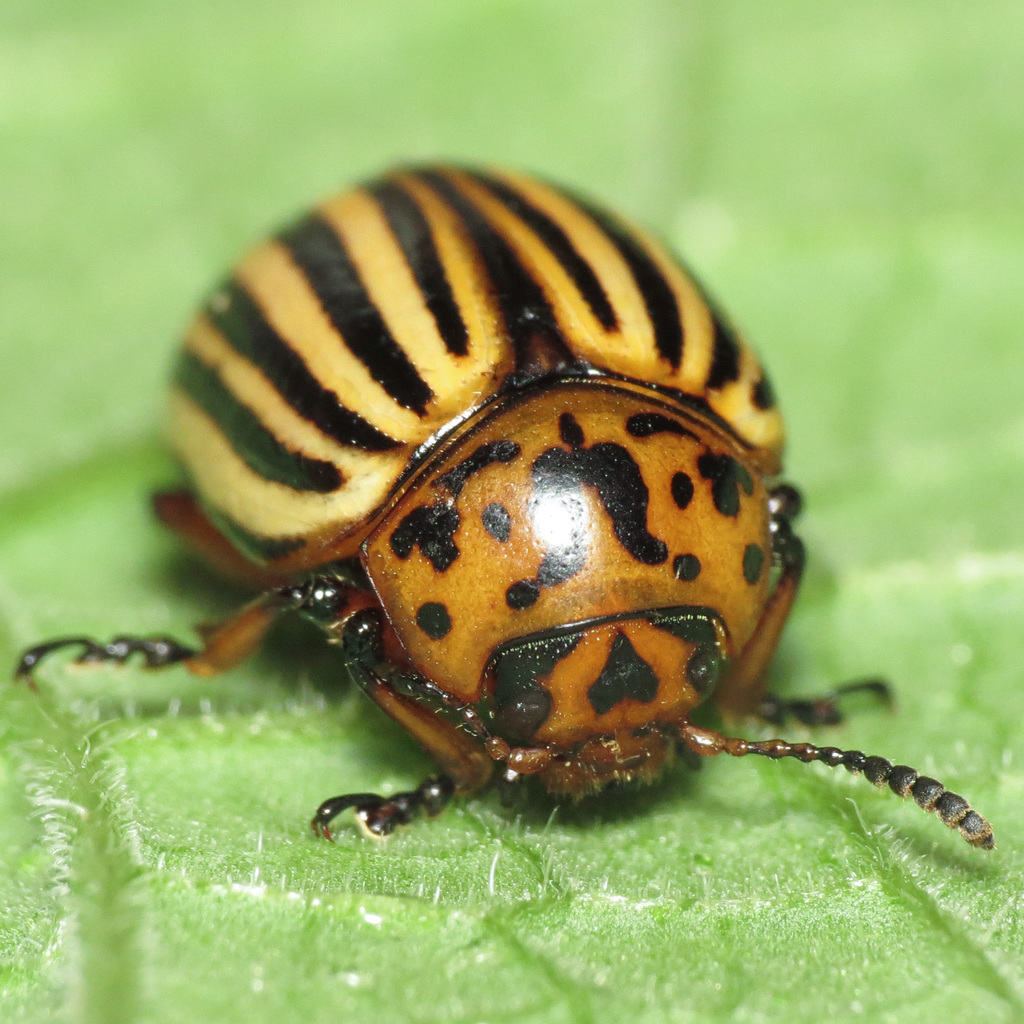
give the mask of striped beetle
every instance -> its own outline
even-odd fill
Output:
[[[541,181],[514,174],[431,167],[394,173],[327,201],[247,255],[197,315],[177,364],[171,401],[172,435],[193,487],[156,496],[157,515],[221,570],[260,585],[262,594],[192,648],[170,638],[58,639],[28,649],[16,671],[27,680],[41,658],[60,647],[80,647],[77,662],[123,661],[139,653],[151,669],[181,662],[201,676],[234,667],[257,647],[275,616],[288,609],[307,615],[347,652],[362,690],[437,759],[443,773],[397,795],[347,794],[324,801],[311,823],[327,839],[334,816],[351,806],[370,835],[385,836],[420,811],[436,815],[455,793],[474,793],[497,777],[506,787],[534,775],[550,792],[578,797],[618,781],[652,779],[679,745],[697,755],[759,755],[844,766],[936,813],[975,847],[992,848],[992,829],[963,799],[913,769],[853,750],[730,737],[690,722],[691,711],[711,693],[722,712],[780,722],[790,713],[808,724],[838,722],[837,694],[857,687],[888,692],[878,680],[854,684],[814,701],[784,701],[767,693],[764,676],[804,571],[804,547],[790,525],[801,507],[798,491],[779,481],[784,427],[767,378],[752,352],[688,272],[651,236],[604,210]]]

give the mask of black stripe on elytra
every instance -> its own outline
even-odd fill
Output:
[[[711,309],[713,324],[713,346],[710,370],[706,382],[706,387],[710,390],[719,389],[725,385],[738,379],[740,370],[739,363],[740,354],[738,341],[735,332],[721,314],[709,303]]]
[[[332,463],[308,457],[285,447],[250,409],[239,401],[226,387],[217,372],[188,351],[182,351],[176,368],[175,380],[207,415],[213,419],[230,444],[250,469],[264,478],[285,485],[298,491],[331,492],[342,486],[343,478],[337,467]]]
[[[302,270],[326,314],[350,350],[366,367],[374,378],[397,403],[422,415],[433,393],[396,340],[370,296],[341,238],[322,216],[314,212],[283,231],[278,238],[288,249],[297,266]]]
[[[468,332],[438,253],[430,225],[414,198],[398,184],[388,181],[370,183],[366,188],[379,204],[414,276],[446,347],[453,355],[462,356],[468,352]]]
[[[269,323],[252,297],[236,281],[226,281],[207,305],[206,314],[222,335],[235,350],[259,368],[293,409],[326,435],[343,444],[357,446],[369,451],[385,451],[397,447],[399,443],[378,430],[359,415],[345,407],[334,392],[325,388],[309,370],[301,356],[291,348]]]
[[[752,400],[755,407],[761,410],[768,410],[774,407],[777,402],[773,387],[767,375],[762,373],[762,377],[753,385],[752,392]]]
[[[559,333],[554,315],[540,285],[531,275],[502,236],[494,229],[481,212],[453,182],[437,171],[421,170],[414,175],[439,195],[458,216],[477,249],[502,312],[506,331],[511,337],[521,364],[529,359],[529,345],[538,331],[559,337]]]
[[[582,256],[560,226],[511,186],[489,175],[478,172],[466,172],[476,181],[498,198],[508,209],[537,235],[570,277],[600,323],[608,332],[618,328],[618,319],[605,291],[589,262]]]
[[[641,413],[630,416],[627,420],[626,427],[631,436],[642,438],[664,432],[689,437],[695,440],[699,440],[698,436],[692,431],[684,427],[675,420],[658,413]]]
[[[256,561],[263,562],[270,562],[303,548],[307,542],[302,538],[269,538],[256,535],[247,530],[231,517],[219,509],[205,504],[204,510],[219,531],[240,551]]]
[[[513,441],[503,439],[486,443],[477,448],[472,454],[436,479],[431,486],[446,488],[453,497],[458,498],[468,478],[495,463],[508,463],[520,455],[521,447]]]
[[[680,310],[672,288],[654,261],[640,242],[630,234],[605,211],[577,198],[576,202],[607,235],[628,265],[643,298],[654,330],[655,342],[659,354],[669,362],[673,369],[678,369],[682,360],[684,336]]]

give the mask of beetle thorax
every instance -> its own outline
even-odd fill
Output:
[[[767,594],[769,541],[764,484],[737,440],[706,417],[646,389],[604,382],[565,381],[513,394],[464,427],[421,471],[366,541],[367,571],[416,670],[459,700],[485,703],[497,733],[515,742],[541,742],[563,747],[601,732],[640,728],[656,720],[679,718],[699,701],[707,674],[686,669],[711,649],[728,656],[746,643]]]

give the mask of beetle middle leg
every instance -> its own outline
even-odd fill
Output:
[[[717,691],[717,703],[724,712],[743,717],[759,717],[773,724],[781,724],[790,716],[807,725],[835,725],[843,719],[838,699],[855,692],[870,692],[886,702],[891,702],[891,689],[884,680],[868,679],[840,686],[817,698],[781,698],[766,691],[767,670],[799,588],[806,561],[804,544],[792,530],[792,522],[800,513],[802,502],[799,492],[791,485],[781,484],[769,493],[769,509],[773,559],[782,572],[752,635]]]
[[[319,575],[295,585],[278,586],[268,590],[222,623],[199,629],[204,643],[196,649],[167,636],[136,637],[120,636],[106,643],[79,636],[59,638],[33,646],[23,653],[15,671],[15,678],[34,686],[33,673],[41,661],[55,652],[70,648],[80,648],[74,664],[123,664],[135,655],[141,655],[145,668],[158,669],[181,663],[197,676],[209,677],[235,667],[255,652],[278,615],[287,611],[298,611],[320,623],[339,620],[376,601],[373,596],[334,576]]]

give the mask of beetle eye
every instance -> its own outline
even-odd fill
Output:
[[[493,714],[495,726],[499,734],[513,742],[530,742],[550,715],[553,705],[553,698],[540,681],[553,670],[557,663],[574,649],[579,640],[578,633],[565,636],[550,636],[514,643],[495,657],[493,664],[495,683],[493,702]]]
[[[547,691],[540,689],[533,689],[522,692],[514,701],[501,707],[495,715],[495,722],[501,734],[514,742],[529,742],[550,715],[552,704],[552,697]]]
[[[686,679],[698,694],[702,697],[709,693],[717,681],[721,667],[721,657],[717,647],[710,645],[700,645],[689,658],[685,671]]]

